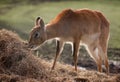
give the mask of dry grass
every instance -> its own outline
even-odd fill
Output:
[[[0,82],[120,82],[120,76],[118,75],[107,76],[106,74],[97,72],[95,71],[80,70],[77,72],[74,71],[74,67],[70,65],[60,64],[62,63],[56,62],[58,63],[55,70],[51,71],[51,68],[52,62],[44,60],[40,58],[38,58],[33,55],[31,50],[27,48],[27,47],[26,43],[22,40],[21,40],[17,34],[10,31],[4,30],[0,30]]]

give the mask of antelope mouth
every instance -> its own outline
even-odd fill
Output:
[[[36,50],[41,46],[33,45],[29,45],[29,48],[32,50]]]

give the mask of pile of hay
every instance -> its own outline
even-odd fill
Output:
[[[76,73],[73,66],[62,64],[58,63],[55,70],[53,71],[51,71],[52,62],[43,60],[44,59],[38,58],[33,55],[31,50],[27,48],[27,44],[21,39],[19,37],[17,34],[10,31],[4,30],[5,29],[1,30],[0,31],[0,82],[107,82],[118,82],[120,81],[119,76],[108,76],[105,74],[93,71],[81,70],[80,70]]]

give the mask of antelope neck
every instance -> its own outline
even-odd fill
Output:
[[[56,31],[53,29],[54,28],[47,25],[46,26],[45,30],[46,36],[46,38],[47,40],[51,39],[56,38]]]

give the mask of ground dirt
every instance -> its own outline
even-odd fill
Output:
[[[53,60],[55,56],[56,50],[56,41],[54,40],[50,42],[47,42],[41,46],[40,47],[38,50],[36,50],[34,54],[38,57],[39,57],[46,60]],[[110,73],[119,74],[120,74],[120,49],[118,48],[108,48],[108,57],[109,61]],[[97,67],[95,62],[89,55],[84,47],[82,46],[79,51],[78,62],[78,66],[81,67],[82,67],[88,70],[97,70]],[[71,46],[70,44],[65,44],[64,48],[62,53],[58,59],[59,62],[67,64],[74,65],[73,61],[73,57],[71,53],[72,53]],[[105,73],[104,61],[103,63],[103,70]]]

